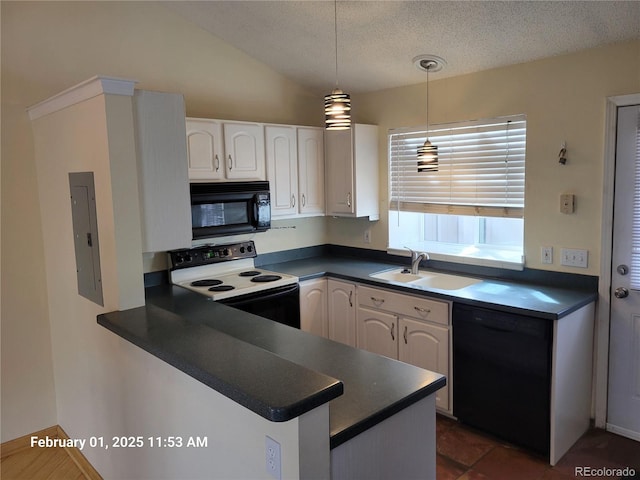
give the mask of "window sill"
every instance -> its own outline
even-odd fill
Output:
[[[490,248],[455,244],[451,244],[428,242],[418,242],[407,246],[415,250],[427,252],[432,260],[436,260],[469,265],[492,267],[520,271],[524,270],[524,258],[521,252],[505,249],[494,249]],[[389,247],[386,253],[398,255],[409,256],[409,252],[404,248],[399,248]]]

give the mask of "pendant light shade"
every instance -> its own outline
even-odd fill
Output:
[[[350,95],[343,92],[338,86],[338,48],[337,25],[337,0],[334,0],[334,24],[335,46],[335,70],[336,88],[329,94],[324,97],[325,125],[325,130],[345,130],[351,128],[351,104]]]
[[[427,118],[426,133],[427,137],[423,145],[417,149],[417,172],[433,172],[438,171],[438,147],[430,142],[428,138],[429,132],[429,72],[437,71],[441,70],[445,62],[442,58],[431,55],[421,55],[413,59],[414,64],[421,70],[426,72],[426,120]]]
[[[351,116],[350,114],[351,108],[350,95],[345,93],[337,87],[328,95],[324,96],[325,120],[325,128],[328,130],[342,130],[349,129],[351,124],[350,120]]]
[[[434,145],[427,139],[423,145],[417,149],[417,166],[418,172],[432,172],[438,170],[438,147]]]

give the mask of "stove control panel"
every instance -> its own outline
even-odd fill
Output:
[[[188,249],[173,250],[168,252],[170,269],[173,270],[217,263],[246,258],[252,258],[257,256],[254,241],[247,241],[232,244],[210,245],[204,245]]]

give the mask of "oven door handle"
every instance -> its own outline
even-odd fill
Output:
[[[268,290],[264,290],[235,297],[230,297],[221,300],[218,302],[229,306],[240,305],[250,302],[257,298],[261,300],[267,300],[273,298],[277,298],[300,289],[298,283],[295,283],[291,285],[287,285]]]

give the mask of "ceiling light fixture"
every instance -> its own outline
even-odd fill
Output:
[[[426,117],[427,121],[426,130],[426,138],[424,144],[417,149],[417,166],[418,172],[433,172],[438,170],[438,147],[430,142],[428,138],[429,134],[429,72],[436,72],[441,70],[446,62],[440,57],[432,55],[421,55],[413,59],[414,65],[419,69],[426,72]]]
[[[325,126],[326,130],[345,130],[351,128],[351,106],[350,95],[343,92],[338,86],[338,47],[337,24],[337,0],[334,0],[334,22],[335,44],[335,69],[336,87],[329,95],[324,96],[325,114]]]

